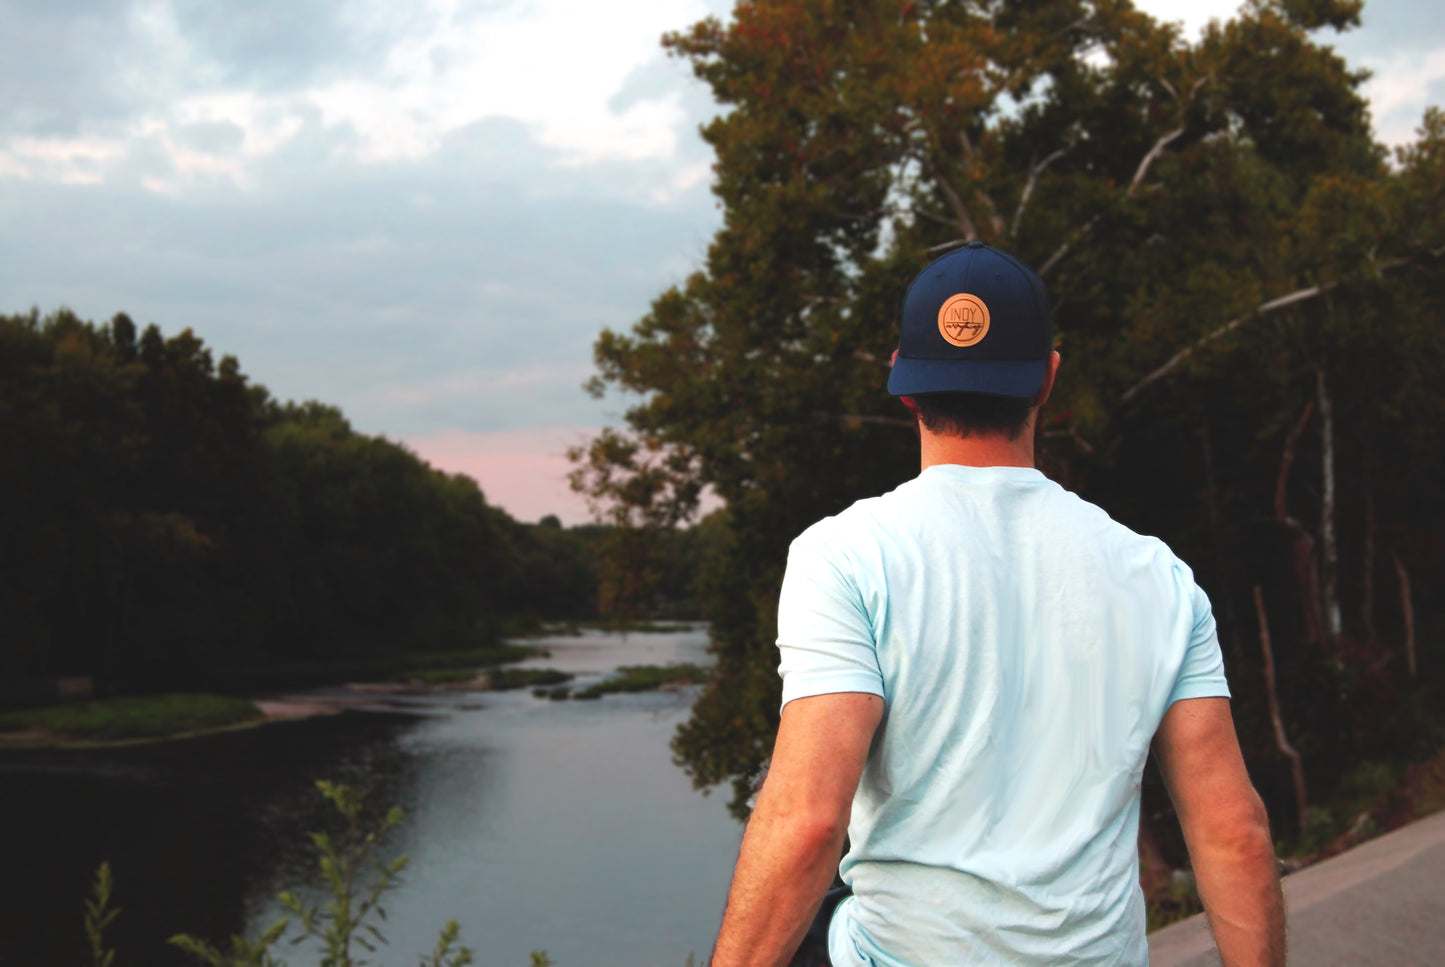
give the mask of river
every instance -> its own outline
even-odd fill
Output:
[[[681,967],[690,953],[705,958],[718,923],[741,830],[720,796],[702,797],[672,762],[667,741],[690,710],[694,689],[561,702],[536,699],[528,692],[437,692],[401,698],[392,712],[359,711],[182,741],[105,750],[0,752],[0,840],[6,873],[0,884],[0,967],[83,961],[80,908],[91,874],[103,858],[113,865],[120,916],[111,932],[120,963],[187,963],[162,945],[165,937],[182,930],[218,940],[237,930],[255,931],[281,913],[273,898],[279,890],[317,885],[304,835],[328,818],[311,782],[321,776],[362,786],[374,802],[401,805],[408,815],[384,852],[411,856],[402,884],[387,902],[389,948],[372,963],[416,963],[447,919],[457,919],[480,967],[527,967],[529,950],[544,949],[559,967]],[[706,663],[704,631],[620,636],[596,633],[535,641],[553,654],[524,664],[576,672],[583,686],[624,664]],[[281,952],[293,965],[311,962],[305,946]]]

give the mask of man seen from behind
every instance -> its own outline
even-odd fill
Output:
[[[1234,731],[1213,612],[1189,569],[1160,541],[1135,534],[1034,469],[1033,431],[1058,370],[1047,291],[1037,276],[1011,255],[976,242],[931,262],[908,289],[889,387],[917,416],[922,472],[907,484],[816,523],[792,543],[778,609],[783,709],[771,767],[746,832],[712,966],[954,967],[962,965],[1146,965],[1145,911],[1136,862],[1141,778],[1151,745],[1181,822],[1198,886],[1225,967],[1277,967],[1284,964],[1283,904],[1265,810],[1246,773]],[[852,894],[818,912],[836,872]]]

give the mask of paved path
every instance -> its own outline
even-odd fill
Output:
[[[1445,963],[1445,811],[1368,842],[1348,852],[1287,876],[1284,881],[1288,916],[1289,963],[1298,967],[1442,967]],[[1218,967],[1220,961],[1203,916],[1196,916],[1150,935],[1150,967]]]

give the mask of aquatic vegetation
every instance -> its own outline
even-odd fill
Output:
[[[491,671],[488,676],[491,689],[496,691],[517,689],[532,686],[556,685],[574,679],[573,674],[550,668],[536,669],[508,668],[498,668]]]
[[[183,693],[103,699],[43,708],[0,713],[0,732],[33,732],[37,738],[112,741],[170,736],[257,720],[263,715],[250,700],[216,695]]]
[[[594,699],[606,694],[649,691],[675,685],[699,684],[710,680],[712,673],[710,669],[689,663],[661,666],[654,665],[624,666],[618,669],[619,677],[605,680],[575,692],[572,697],[576,699]]]

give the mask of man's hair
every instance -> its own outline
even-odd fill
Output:
[[[904,397],[905,404],[910,406],[924,427],[935,433],[966,437],[978,432],[1007,434],[1009,440],[1016,440],[1022,434],[1037,397],[1016,398],[996,396],[978,393],[956,392],[920,394]]]

